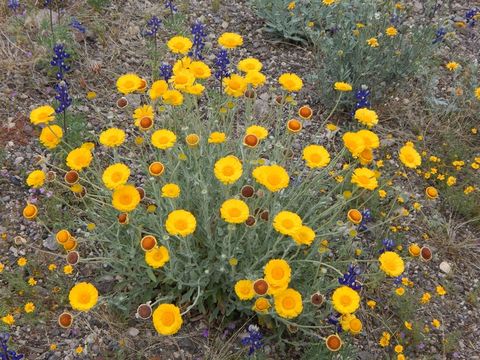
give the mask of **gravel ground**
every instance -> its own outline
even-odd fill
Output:
[[[45,49],[31,40],[39,30],[38,25],[48,14],[41,11],[36,17],[26,17],[24,31],[17,35],[21,41],[15,45],[6,28],[1,31],[2,70],[0,76],[0,115],[4,121],[0,125],[1,162],[0,179],[0,233],[8,233],[7,241],[0,242],[0,260],[10,263],[20,255],[32,256],[33,251],[14,245],[13,238],[18,235],[42,247],[47,233],[37,224],[27,223],[19,216],[25,200],[30,194],[24,182],[25,171],[34,165],[34,156],[40,150],[35,140],[39,133],[29,123],[27,116],[31,108],[54,97],[52,78],[40,58],[46,58]],[[81,343],[86,350],[81,356],[90,359],[136,358],[163,359],[195,359],[207,353],[214,359],[227,358],[214,356],[229,334],[223,334],[207,339],[201,334],[207,325],[201,315],[190,319],[183,336],[175,339],[155,337],[150,326],[133,321],[118,324],[114,315],[103,309],[98,309],[69,331],[63,331],[51,321],[45,324],[39,323],[27,328],[16,327],[12,334],[20,351],[28,354],[27,359],[73,359],[75,348]],[[139,33],[148,16],[165,12],[164,5],[148,1],[114,1],[106,13],[101,15],[86,10],[82,0],[68,6],[64,14],[75,14],[89,30],[86,38],[77,35],[80,50],[84,49],[70,75],[73,98],[80,99],[73,108],[88,114],[88,131],[102,128],[102,116],[97,109],[114,105],[113,89],[116,77],[127,70],[141,74],[148,72],[147,55],[145,40]],[[479,245],[479,238],[467,228],[458,232],[455,239],[451,232],[439,231],[438,238],[432,239],[430,244],[436,255],[428,265],[415,263],[411,280],[432,292],[440,278],[449,284],[449,294],[442,302],[432,302],[429,312],[442,315],[443,330],[441,338],[446,337],[454,331],[458,331],[457,345],[448,357],[458,359],[479,359],[480,347],[479,283],[480,269],[475,258],[467,254],[453,254],[443,248],[444,242],[461,242],[469,237]],[[244,1],[224,1],[217,12],[212,11],[211,1],[192,0],[184,3],[189,5],[179,10],[188,15],[189,22],[199,19],[208,26],[210,43],[223,31],[240,32],[244,37],[244,45],[235,56],[239,58],[248,55],[259,58],[263,64],[272,83],[281,73],[288,71],[295,72],[305,78],[314,64],[311,51],[273,37],[263,30],[263,24],[252,12]],[[378,339],[368,336],[358,339],[359,350],[357,357],[362,359],[385,358],[386,355],[376,350]],[[418,351],[418,359],[445,359],[439,342],[433,342]],[[453,270],[447,275],[438,268],[442,261],[450,262]],[[284,360],[286,355],[277,353],[267,346],[268,358]],[[307,83],[301,97],[306,102],[315,89]],[[98,96],[93,102],[83,100],[88,89],[97,92]],[[58,351],[47,351],[50,343],[60,344]],[[469,47],[465,47],[466,56],[477,56]],[[108,31],[99,32],[99,25]]]

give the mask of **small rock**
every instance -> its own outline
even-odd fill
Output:
[[[440,263],[439,267],[441,271],[447,274],[449,274],[451,271],[451,266],[448,262],[444,261],[441,263]]]
[[[138,335],[139,334],[139,330],[137,328],[131,327],[127,330],[128,335],[134,337]]]

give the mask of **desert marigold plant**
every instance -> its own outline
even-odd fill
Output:
[[[81,266],[92,266],[92,280],[78,283],[71,288],[68,298],[71,310],[85,312],[100,304],[114,306],[130,317],[135,308],[139,319],[149,318],[160,335],[173,335],[180,331],[190,311],[206,313],[211,317],[259,315],[259,319],[285,328],[296,329],[313,341],[324,340],[326,349],[337,352],[347,338],[363,331],[362,318],[367,307],[368,289],[364,282],[384,281],[392,287],[394,280],[405,272],[405,253],[378,236],[388,230],[388,224],[405,216],[405,209],[395,199],[385,198],[390,179],[383,176],[376,160],[382,141],[373,129],[382,119],[373,109],[361,108],[354,115],[356,131],[344,131],[333,124],[312,141],[306,141],[301,133],[313,131],[315,109],[296,105],[305,82],[295,73],[286,73],[274,79],[276,100],[265,104],[261,117],[254,105],[265,81],[262,62],[254,58],[246,58],[230,66],[244,74],[231,74],[213,78],[211,67],[218,66],[185,56],[193,45],[189,37],[175,36],[166,42],[170,52],[165,60],[173,63],[171,78],[149,80],[130,72],[117,78],[118,101],[114,119],[99,132],[85,139],[85,143],[74,148],[63,142],[50,110],[43,107],[31,115],[32,123],[43,128],[39,141],[56,155],[44,159],[45,170],[56,174],[48,183],[44,170],[32,169],[25,182],[32,187],[46,186],[65,207],[74,225],[67,226],[52,219],[42,201],[24,206],[23,217],[44,225],[56,240],[59,252],[66,252],[73,264],[82,255]],[[420,155],[409,145],[400,150],[399,159],[407,168],[415,168],[421,164]],[[233,51],[244,43],[240,34],[226,33],[217,39],[222,51]],[[339,97],[352,96],[349,83],[339,82],[330,90]],[[69,327],[73,316],[63,312],[58,319],[62,327]],[[100,286],[108,278],[115,278],[114,291],[107,286]],[[45,138],[44,129],[57,135]],[[421,250],[411,247],[409,251],[417,255]],[[429,189],[427,196],[434,199],[435,193]],[[338,130],[342,136],[331,137]]]

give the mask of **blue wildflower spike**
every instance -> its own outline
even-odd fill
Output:
[[[199,60],[203,60],[204,58],[201,53],[205,45],[205,39],[207,35],[205,31],[205,27],[201,22],[197,21],[192,25],[191,32],[193,36],[193,46],[191,51],[189,52],[189,56]]]
[[[249,353],[248,351],[249,356],[253,354],[256,350],[260,349],[263,345],[263,344],[262,340],[263,336],[259,330],[258,326],[254,325],[249,325],[247,331],[248,335],[241,340],[242,345],[247,346],[249,346]]]

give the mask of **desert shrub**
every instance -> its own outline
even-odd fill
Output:
[[[81,146],[65,135],[71,130],[65,96],[58,99],[57,109],[43,104],[30,112],[31,123],[41,128],[40,142],[47,149],[27,179],[28,186],[44,189],[55,201],[50,204],[39,195],[35,204],[29,202],[22,211],[25,218],[42,224],[70,264],[85,267],[90,275],[87,282],[79,282],[69,290],[68,301],[62,302],[80,315],[100,303],[113,306],[127,317],[152,318],[154,327],[161,335],[173,335],[179,331],[187,314],[192,311],[206,313],[213,321],[223,317],[256,316],[260,324],[275,329],[271,337],[284,339],[297,332],[303,344],[323,341],[322,350],[338,351],[343,345],[337,332],[344,330],[343,338],[362,332],[362,321],[370,317],[384,326],[386,321],[372,311],[383,292],[389,295],[398,282],[410,283],[404,275],[406,256],[431,258],[431,250],[410,243],[399,231],[414,221],[417,207],[399,200],[400,187],[394,186],[395,170],[399,165],[409,172],[421,165],[421,157],[411,142],[403,146],[399,156],[386,163],[379,157],[381,140],[373,130],[379,119],[374,109],[361,108],[355,114],[355,131],[345,132],[332,124],[313,133],[309,141],[301,135],[313,128],[313,110],[308,106],[297,106],[304,81],[294,74],[285,73],[276,81],[274,102],[256,102],[266,80],[260,61],[250,58],[238,62],[238,74],[229,63],[243,40],[239,34],[225,33],[219,37],[215,65],[202,62],[204,33],[199,26],[192,28],[193,41],[180,35],[169,38],[159,77],[149,81],[131,72],[117,78],[117,100],[113,115],[104,120],[101,129],[85,133]],[[337,82],[331,90],[337,98],[353,98],[351,83]],[[259,345],[257,329],[250,327],[247,343],[252,353]],[[381,345],[388,346],[393,335],[393,324],[385,324]],[[439,193],[431,186],[424,201],[427,207],[434,204]],[[59,321],[66,328],[72,323],[69,315],[61,314]],[[347,344],[343,347],[346,357],[353,351]],[[412,316],[407,307],[400,316]],[[68,225],[58,211],[68,216]]]
[[[321,101],[331,104],[334,100],[325,84],[332,84],[340,79],[347,81],[357,90],[364,84],[369,87],[375,99],[383,98],[400,86],[405,86],[417,75],[427,73],[432,63],[431,56],[440,41],[435,41],[437,25],[432,25],[429,16],[411,18],[403,5],[395,5],[390,2],[380,2],[375,0],[363,1],[335,1],[289,2],[274,0],[254,0],[252,3],[260,17],[264,18],[267,26],[291,40],[300,41],[313,47],[316,66],[311,75],[316,82]]]

